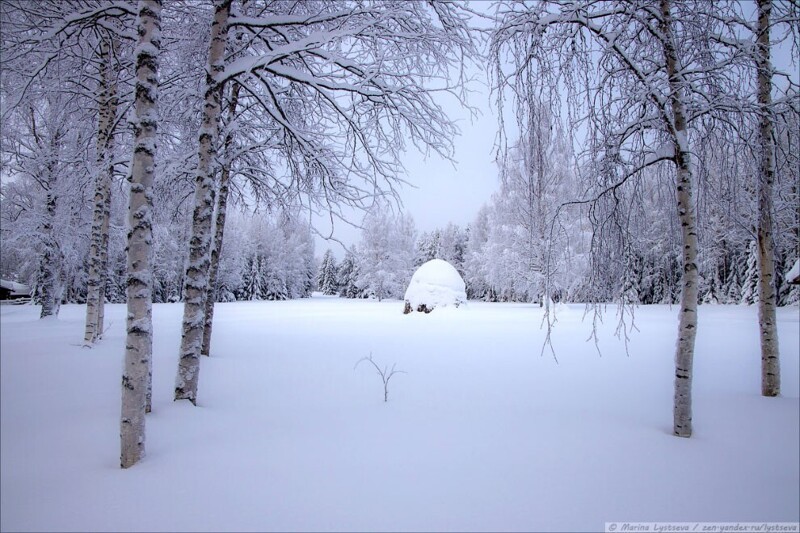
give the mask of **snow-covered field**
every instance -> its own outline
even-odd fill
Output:
[[[172,401],[182,307],[176,304],[155,304],[154,411],[147,420],[147,458],[126,472],[118,468],[120,382],[124,337],[124,305],[108,306],[111,325],[105,339],[94,349],[81,348],[84,306],[64,305],[58,320],[38,320],[38,306],[1,306],[2,530],[237,530],[602,530],[606,521],[796,521],[800,519],[798,307],[779,309],[783,383],[782,397],[761,398],[756,307],[700,306],[694,382],[694,436],[689,440],[670,436],[676,307],[639,307],[628,354],[614,336],[615,309],[610,307],[600,332],[602,357],[586,339],[592,328],[580,305],[561,308],[553,338],[559,363],[548,353],[542,356],[541,308],[528,305],[471,303],[465,308],[402,315],[402,303],[315,298],[308,300],[219,304],[212,357],[202,359],[198,407]],[[388,403],[384,403],[381,380],[367,364],[353,365],[372,352],[375,362],[406,371],[391,378]]]

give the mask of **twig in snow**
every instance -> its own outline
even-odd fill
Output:
[[[384,391],[384,402],[388,402],[388,384],[393,375],[397,373],[402,373],[406,374],[407,372],[400,370],[396,370],[396,363],[393,364],[390,370],[387,365],[382,368],[373,360],[372,352],[369,356],[361,359],[354,365],[354,371],[362,361],[368,361],[374,368],[383,381]]]

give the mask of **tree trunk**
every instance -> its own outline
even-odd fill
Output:
[[[55,162],[57,147],[60,140],[60,134],[56,133],[55,138],[51,139],[51,160],[46,166],[46,191],[45,210],[40,228],[41,248],[41,254],[37,279],[37,289],[38,299],[41,306],[40,319],[50,316],[57,316],[60,308],[62,292],[61,279],[61,272],[63,256],[55,235],[54,225],[56,218],[57,196],[55,191],[56,183],[56,166]]]
[[[204,314],[209,285],[209,253],[214,202],[214,165],[221,112],[221,86],[214,77],[223,70],[231,0],[214,0],[215,11],[211,31],[206,78],[205,100],[199,138],[199,156],[195,190],[192,234],[189,243],[189,259],[184,282],[184,309],[179,363],[175,386],[175,400],[186,399],[196,404],[199,369],[199,360],[205,321]]]
[[[128,468],[140,460],[145,454],[145,417],[148,374],[151,368],[152,346],[152,279],[151,256],[152,228],[152,188],[155,170],[157,118],[158,56],[160,45],[160,28],[161,0],[139,0],[137,22],[139,39],[136,50],[136,81],[133,125],[135,138],[131,169],[131,185],[128,218],[129,225],[127,259],[127,334],[122,385],[121,435],[121,468]]]
[[[216,217],[214,239],[210,259],[209,282],[208,292],[205,307],[205,318],[201,351],[204,355],[209,356],[213,323],[214,308],[217,297],[217,282],[219,266],[219,261],[222,249],[226,216],[227,203],[229,192],[230,168],[231,162],[229,158],[229,152],[232,142],[232,135],[229,131],[224,141],[225,155],[225,163],[222,170],[219,191],[217,198]],[[240,85],[234,82],[232,86],[231,97],[228,107],[228,115],[231,121],[234,118],[238,101]]]
[[[44,174],[40,182],[46,193],[44,210],[38,229],[38,243],[39,263],[34,294],[35,302],[41,304],[40,319],[58,315],[62,296],[61,273],[63,257],[54,230],[58,198],[56,190],[57,180],[57,164],[63,133],[62,125],[58,116],[59,102],[49,102],[53,131],[45,138],[40,136],[33,107],[30,107],[30,126],[36,146],[43,152],[44,162]]]
[[[760,120],[759,127],[761,150],[759,164],[758,189],[758,224],[757,233],[758,251],[757,255],[759,275],[758,280],[758,310],[761,346],[762,396],[776,396],[780,394],[780,372],[778,338],[776,318],[775,253],[773,236],[772,193],[775,170],[775,150],[773,138],[773,124],[771,116],[771,90],[772,84],[769,33],[770,16],[772,5],[771,0],[758,0],[758,33],[756,51],[757,55],[758,101],[760,109]]]
[[[61,272],[61,253],[55,237],[53,225],[55,220],[56,198],[52,190],[47,192],[45,219],[41,227],[42,250],[37,278],[37,289],[39,302],[41,306],[40,318],[45,318],[49,316],[57,316],[60,308],[61,294],[61,286],[60,282]]]
[[[116,85],[113,80],[112,67],[112,43],[104,39],[100,45],[99,56],[101,64],[101,81],[98,90],[98,127],[96,145],[96,183],[88,269],[86,319],[84,343],[89,346],[99,339],[103,333],[105,289],[106,279],[111,182],[113,173],[113,129],[116,116]]]
[[[670,0],[661,0],[662,28],[664,54],[671,95],[670,100],[672,111],[672,133],[675,144],[675,153],[677,200],[678,213],[681,226],[683,269],[679,316],[679,327],[675,361],[674,405],[674,434],[683,437],[690,437],[692,433],[692,381],[693,359],[697,325],[698,287],[699,280],[697,262],[697,253],[698,245],[695,209],[692,190],[692,174],[686,122],[685,106],[681,96],[682,85],[672,31],[673,25],[670,12]]]

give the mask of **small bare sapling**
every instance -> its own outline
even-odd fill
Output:
[[[370,363],[375,369],[377,373],[381,378],[384,386],[384,402],[388,402],[388,384],[390,380],[396,373],[407,373],[401,370],[396,370],[396,363],[394,363],[390,370],[387,365],[382,368],[373,360],[372,352],[369,356],[361,359],[355,364],[354,369],[355,370],[361,362],[366,361]]]

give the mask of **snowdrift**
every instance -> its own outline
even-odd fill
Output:
[[[412,277],[404,297],[405,302],[404,313],[407,314],[415,310],[419,312],[430,313],[435,307],[445,307],[449,306],[458,307],[466,302],[465,283],[456,269],[446,261],[439,259],[433,259],[420,266]]]

